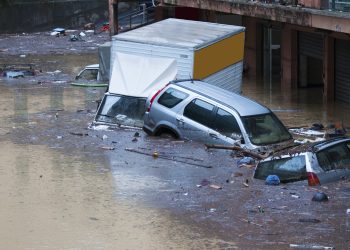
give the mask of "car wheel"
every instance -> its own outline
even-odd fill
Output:
[[[165,128],[161,128],[163,129],[158,130],[156,134],[156,136],[159,136],[165,138],[170,138],[177,139],[178,137],[178,135],[174,132],[172,130]]]

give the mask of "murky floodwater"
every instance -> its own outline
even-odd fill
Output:
[[[153,208],[138,200],[135,195],[149,186],[162,184],[146,176],[134,176],[119,172],[117,167],[126,163],[118,157],[110,159],[93,145],[93,151],[88,145],[81,148],[80,138],[69,135],[69,131],[84,131],[92,119],[97,105],[95,101],[102,97],[104,89],[79,88],[64,84],[50,83],[38,84],[29,77],[22,80],[4,79],[0,81],[1,118],[0,123],[0,197],[1,201],[0,214],[1,228],[0,226],[1,249],[192,249],[217,248],[223,243],[214,236],[206,236],[200,227],[186,223],[166,210]],[[65,56],[63,62],[57,63],[54,68],[62,69],[66,74],[66,68],[77,63],[77,58],[71,61]],[[224,241],[224,245],[233,247],[236,243]],[[78,118],[83,113],[85,118]]]
[[[265,187],[261,181],[252,179],[252,169],[237,168],[234,160],[227,151],[206,151],[202,145],[147,137],[140,130],[141,137],[134,141],[135,130],[93,131],[86,129],[93,118],[97,101],[102,97],[104,89],[81,88],[73,87],[66,83],[58,83],[53,80],[69,79],[78,70],[74,65],[94,64],[95,56],[64,55],[60,56],[36,56],[29,57],[43,67],[44,72],[40,79],[48,79],[39,85],[36,78],[25,78],[21,80],[0,80],[0,195],[1,249],[236,249],[289,249],[289,244],[334,246],[345,250],[349,245],[347,226],[345,220],[345,209],[350,206],[349,195],[350,187],[348,182],[322,188],[330,194],[332,202],[325,205],[312,203],[311,198],[316,189],[294,184],[277,187]],[[277,88],[266,88],[249,80],[244,86],[244,93],[270,107],[289,126],[309,125],[315,122],[328,122],[342,118],[347,125],[346,107],[325,109],[319,97],[313,98],[317,92],[306,92],[302,90],[286,94]],[[221,186],[220,190],[208,187],[197,187],[204,179]],[[320,223],[299,223],[299,219],[319,219]],[[149,156],[155,150],[166,157],[157,159]],[[142,154],[126,151],[125,147],[135,149]],[[258,205],[264,207],[265,213],[260,213],[257,209]],[[241,184],[249,179],[249,189]],[[63,71],[57,74],[47,73],[56,70]],[[105,146],[114,148],[108,151],[102,150]],[[300,197],[296,201],[292,194]],[[85,133],[89,136],[78,136]]]
[[[206,246],[199,240],[195,240],[198,236],[196,230],[168,217],[167,212],[154,210],[143,206],[136,202],[129,202],[124,199],[120,200],[115,194],[120,187],[110,172],[101,173],[96,171],[96,165],[73,158],[67,157],[42,146],[26,145],[15,145],[9,142],[2,142],[0,148],[0,183],[1,188],[0,195],[2,203],[0,210],[0,233],[2,240],[1,249],[172,249],[201,249]]]
[[[341,103],[329,104],[327,105],[323,103],[322,91],[321,87],[310,88],[288,89],[281,89],[278,82],[271,83],[258,80],[254,80],[244,79],[243,90],[243,94],[248,96],[260,102],[273,110],[288,127],[309,127],[314,123],[321,123],[326,126],[330,123],[343,122],[344,126],[350,128],[350,109],[349,105]]]

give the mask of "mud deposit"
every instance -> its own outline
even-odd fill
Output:
[[[332,247],[336,249],[350,249],[350,215],[345,214],[350,205],[350,182],[344,181],[315,188],[309,187],[304,183],[285,184],[278,186],[266,186],[263,181],[252,179],[253,168],[237,166],[238,157],[225,150],[207,150],[200,144],[146,136],[141,130],[133,129],[99,130],[88,129],[97,107],[96,101],[102,97],[104,89],[71,87],[68,82],[60,82],[65,77],[72,78],[72,68],[95,60],[98,54],[80,53],[61,56],[51,67],[62,71],[58,76],[44,75],[51,80],[40,84],[37,77],[26,77],[22,79],[0,79],[0,86],[0,149],[0,223],[1,249],[293,249],[314,249],[318,247]],[[315,202],[310,200],[317,191],[325,192],[329,197],[329,202]],[[43,66],[48,58],[55,55],[33,55]],[[13,60],[17,55],[1,54],[2,60]],[[293,108],[281,104],[284,110]],[[159,157],[153,157],[155,151]]]

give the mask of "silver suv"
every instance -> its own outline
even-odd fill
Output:
[[[147,110],[144,117],[144,123],[143,130],[150,135],[154,135],[169,134],[176,138],[185,139],[189,139],[208,143],[229,145],[238,144],[244,148],[253,150],[258,149],[268,150],[273,146],[278,146],[291,141],[292,136],[278,118],[266,107],[252,100],[242,96],[201,81],[193,80],[183,80],[171,82],[146,101]]]

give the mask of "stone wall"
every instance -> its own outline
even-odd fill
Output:
[[[86,23],[108,21],[108,0],[85,0],[83,1],[52,1],[32,2],[2,6],[0,6],[0,32],[3,33],[26,32],[50,30],[57,27],[68,28],[82,28]]]

